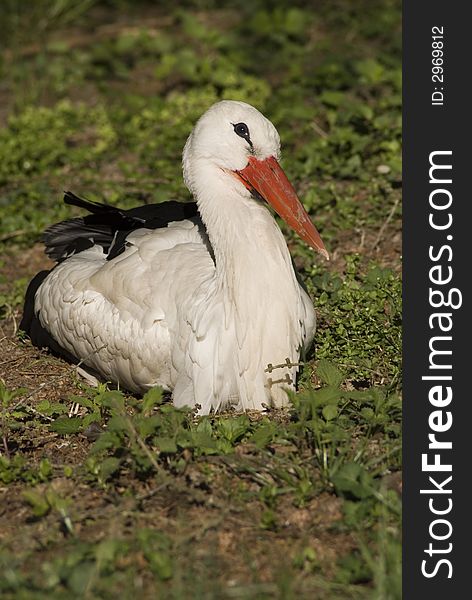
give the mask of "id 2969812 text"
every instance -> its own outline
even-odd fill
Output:
[[[433,106],[443,106],[445,93],[444,82],[444,26],[432,26],[432,39],[431,44],[432,48],[431,55],[433,92],[432,90],[431,102]]]

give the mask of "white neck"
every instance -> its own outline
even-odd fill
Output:
[[[302,334],[301,330],[302,306],[301,294],[284,237],[276,222],[265,206],[241,192],[240,186],[236,180],[233,184],[231,175],[221,172],[211,179],[213,184],[194,189],[202,219],[205,224],[215,258],[215,301],[221,303],[224,309],[224,329],[231,341],[226,340],[226,346],[232,346],[238,356],[239,363],[235,378],[246,379],[243,383],[246,388],[246,398],[240,399],[241,408],[261,408],[261,404],[271,401],[267,390],[264,372],[270,362],[274,365],[284,363],[288,357],[292,363],[298,362]],[[271,376],[273,380],[284,378],[287,372],[294,381],[297,368],[276,370]],[[277,395],[286,395],[275,385],[269,394],[276,400]]]

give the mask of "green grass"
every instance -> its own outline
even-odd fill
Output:
[[[380,474],[400,468],[400,448],[392,424],[399,420],[400,400],[375,388],[358,391],[345,391],[341,373],[331,362],[320,361],[317,372],[324,386],[295,395],[293,408],[283,416],[267,415],[257,419],[244,415],[226,415],[195,418],[190,410],[177,409],[168,404],[156,387],[140,401],[116,391],[82,389],[82,395],[72,398],[84,409],[81,417],[67,418],[67,404],[44,401],[36,405],[34,427],[40,431],[46,427],[66,439],[92,431],[91,424],[99,424],[99,432],[82,465],[59,464],[43,458],[34,468],[18,454],[8,458],[0,456],[0,480],[4,485],[21,484],[23,502],[29,509],[30,519],[58,529],[66,536],[66,549],[59,539],[47,541],[49,559],[41,560],[41,570],[21,571],[19,558],[31,565],[36,557],[25,547],[16,561],[17,569],[9,565],[2,589],[13,594],[28,590],[32,593],[53,589],[59,593],[80,595],[92,588],[97,597],[120,584],[132,586],[134,562],[126,569],[121,566],[126,555],[144,556],[144,568],[155,576],[155,589],[167,594],[175,573],[179,571],[184,589],[192,583],[183,561],[181,541],[173,532],[137,527],[124,537],[107,536],[98,543],[82,540],[77,528],[83,526],[84,508],[58,491],[55,482],[67,479],[107,496],[123,495],[130,515],[138,516],[142,501],[156,489],[191,496],[191,502],[208,503],[208,488],[217,488],[230,478],[231,502],[220,511],[238,512],[250,505],[257,506],[258,522],[253,523],[253,528],[283,536],[285,511],[281,508],[287,501],[299,510],[309,506],[321,493],[336,494],[343,499],[344,518],[332,525],[334,538],[340,531],[353,531],[360,549],[341,557],[332,583],[321,580],[330,589],[349,590],[349,586],[372,581],[385,591],[397,586],[400,506],[397,493],[385,488]],[[305,542],[294,554],[287,573],[295,594],[297,577],[303,573],[314,587],[323,570],[314,548]],[[6,448],[18,427],[32,425],[31,415],[16,408],[14,403],[25,391],[9,392],[2,387],[2,433]],[[190,485],[185,476],[191,465],[193,476],[203,487]],[[370,447],[374,439],[382,445],[382,453],[374,455]],[[221,500],[228,492],[215,489],[214,494]],[[142,490],[143,482],[151,483],[151,492]]]
[[[173,598],[354,598],[396,599],[401,597],[401,506],[395,477],[401,472],[401,289],[400,265],[401,111],[400,6],[396,0],[324,1],[313,3],[259,1],[130,3],[123,0],[41,0],[28,9],[8,1],[0,19],[0,246],[0,487],[6,496],[0,518],[2,533],[0,593],[4,598]],[[320,261],[285,227],[290,250],[317,308],[318,326],[314,349],[308,354],[290,409],[261,415],[222,414],[197,419],[191,411],[174,409],[157,389],[141,400],[106,388],[88,389],[59,360],[37,353],[14,336],[26,284],[42,262],[31,248],[47,225],[78,213],[60,203],[63,190],[126,207],[169,199],[189,199],[181,177],[180,151],[196,119],[218,98],[241,99],[255,105],[276,124],[282,139],[283,165],[334,258],[329,265]]]

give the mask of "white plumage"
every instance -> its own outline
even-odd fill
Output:
[[[183,156],[184,180],[197,202],[199,215],[169,223],[156,229],[136,228],[127,235],[124,250],[111,260],[107,260],[108,249],[97,243],[65,259],[56,266],[38,287],[34,299],[34,312],[43,327],[60,346],[104,378],[134,392],[143,392],[156,384],[172,392],[175,406],[199,406],[201,415],[232,406],[239,410],[252,409],[262,410],[265,405],[283,406],[287,401],[286,389],[294,389],[300,354],[312,341],[315,329],[315,313],[311,300],[298,283],[284,237],[260,196],[265,197],[309,243],[328,256],[320,239],[297,200],[276,161],[279,157],[279,137],[273,125],[254,108],[241,102],[223,101],[213,106],[202,116],[186,143]],[[279,207],[281,197],[288,197],[292,222]]]

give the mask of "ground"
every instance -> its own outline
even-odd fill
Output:
[[[0,18],[0,573],[0,592],[4,598],[163,598],[242,598],[392,599],[401,598],[401,134],[400,3],[392,0],[293,2],[168,2],[73,0],[39,1],[26,8],[11,2]],[[37,271],[51,266],[40,241],[41,231],[51,223],[80,213],[60,203],[63,190],[126,207],[169,199],[189,199],[180,172],[180,152],[194,121],[218,98],[242,99],[255,105],[276,124],[282,139],[283,165],[327,245],[332,261],[326,263],[284,228],[292,255],[318,311],[318,331],[290,408],[265,414],[224,414],[202,418],[172,407],[169,397],[156,390],[141,399],[102,387],[89,389],[72,366],[31,345],[18,330],[26,284]]]

